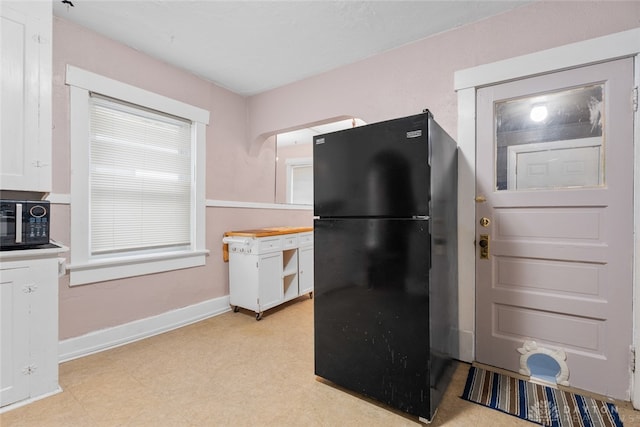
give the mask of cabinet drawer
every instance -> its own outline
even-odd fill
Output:
[[[278,250],[282,249],[282,237],[275,237],[273,238],[266,238],[258,239],[259,243],[258,242],[258,247],[259,253],[261,253]]]
[[[298,237],[295,235],[287,235],[283,236],[283,249],[288,249],[297,248],[298,246]]]
[[[310,232],[306,233],[302,233],[298,234],[298,240],[299,246],[303,246],[313,244],[313,232]]]

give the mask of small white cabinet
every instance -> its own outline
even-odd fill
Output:
[[[0,8],[0,74],[2,78],[0,84],[0,190],[51,192],[51,132],[52,42],[52,12],[51,3],[46,1],[0,1]]]
[[[58,254],[67,248],[55,248],[18,251],[0,252],[0,406],[5,408],[9,405],[23,401],[33,400],[59,391],[58,378],[58,281],[59,263]]]
[[[279,228],[252,230],[226,233],[222,243],[228,244],[230,303],[236,312],[240,307],[256,312],[256,319],[260,320],[264,311],[305,294],[312,296],[313,288],[313,231],[296,232],[292,230],[310,230],[310,228],[295,228],[281,227]]]

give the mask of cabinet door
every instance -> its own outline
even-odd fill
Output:
[[[244,253],[231,252],[229,255],[229,281],[230,305],[236,306],[260,312],[258,302],[260,297],[259,292],[259,260],[258,256],[248,255]]]
[[[29,294],[29,362],[36,367],[29,377],[29,387],[30,397],[39,396],[59,390],[58,372],[58,261],[55,257],[38,260],[30,260],[28,268],[29,274],[28,278],[29,284],[33,284],[33,290]]]
[[[52,17],[51,6],[48,2],[10,2],[2,1],[0,5],[0,49],[2,56],[0,63],[0,73],[2,77],[0,89],[0,152],[0,188],[4,190],[16,190],[49,192],[51,188],[51,24]]]
[[[28,268],[0,270],[0,406],[4,406],[29,397],[29,376],[23,370],[27,369],[29,362],[29,293],[27,287],[27,276]]]
[[[313,246],[300,247],[298,251],[299,261],[299,292],[301,295],[313,291],[314,267]]]
[[[283,258],[281,252],[262,255],[259,259],[259,310],[262,311],[277,305],[283,301]]]

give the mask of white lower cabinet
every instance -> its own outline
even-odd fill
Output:
[[[305,294],[312,296],[313,288],[313,232],[293,233],[273,236],[259,237],[248,235],[235,235],[231,231],[223,241],[228,244],[229,262],[230,303],[236,312],[240,307],[256,312],[256,319],[260,320],[264,311]]]
[[[33,399],[51,394],[60,390],[58,380],[58,259],[55,253],[50,257],[41,259],[33,258],[21,260],[5,260],[4,253],[0,269],[0,407],[7,407],[12,404]]]
[[[17,268],[15,269],[2,269],[1,273],[0,294],[0,362],[1,366],[0,377],[0,405],[4,405],[28,398],[29,394],[29,376],[21,372],[29,363],[29,294],[23,290],[28,284],[28,268]]]

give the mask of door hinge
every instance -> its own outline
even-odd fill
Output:
[[[29,284],[31,285],[26,285],[22,288],[23,292],[28,294],[36,291],[38,287],[36,284]]]
[[[22,373],[25,375],[29,375],[34,374],[37,369],[37,366],[35,365],[28,365],[22,369]]]
[[[32,36],[33,41],[39,44],[47,44],[49,43],[49,39],[39,34]]]
[[[636,351],[634,347],[631,347],[630,350],[630,369],[631,373],[635,373],[636,369]]]
[[[50,166],[50,164],[48,163],[43,162],[39,160],[35,160],[32,164],[33,164],[33,167],[38,168],[44,168]]]
[[[632,99],[633,111],[637,112],[638,110],[639,95],[638,94],[638,87],[635,87],[633,90],[632,95]]]

